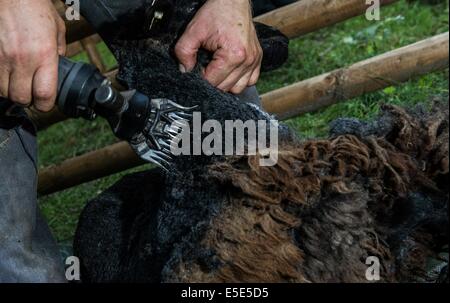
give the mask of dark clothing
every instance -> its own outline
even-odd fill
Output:
[[[258,16],[262,14],[266,13],[275,9],[292,3],[297,1],[299,0],[252,0],[253,4],[253,10],[254,16]]]
[[[63,265],[55,242],[38,208],[36,191],[37,183],[37,145],[33,126],[24,116],[23,111],[17,110],[9,116],[5,115],[6,102],[0,100],[0,120],[0,264],[0,282],[64,282],[64,276]]]

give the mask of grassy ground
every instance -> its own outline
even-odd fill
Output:
[[[382,21],[368,21],[362,16],[349,21],[308,35],[291,42],[289,61],[279,70],[263,75],[258,85],[260,92],[263,93],[352,63],[420,40],[448,30],[448,0],[442,1],[439,5],[430,6],[418,1],[408,2],[404,0],[382,9]],[[410,106],[420,102],[426,102],[430,95],[448,94],[448,70],[426,76],[395,87],[390,87],[382,91],[366,95],[344,103],[337,104],[317,113],[305,115],[288,121],[289,125],[296,129],[304,137],[326,136],[328,122],[340,117],[347,116],[369,119],[376,114],[381,103],[392,103]],[[86,152],[103,147],[116,141],[105,122],[100,120],[92,123],[81,121],[68,121],[54,126],[39,135],[40,159],[40,166],[43,167]],[[68,242],[72,239],[78,216],[86,201],[94,197],[121,177],[125,172],[46,197],[40,198],[40,204],[59,242]],[[99,45],[110,67],[116,63],[103,45]],[[85,54],[77,57],[78,60],[86,60]]]

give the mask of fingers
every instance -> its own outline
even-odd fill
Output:
[[[204,78],[212,85],[220,89],[224,90],[228,87],[232,87],[229,82],[237,81],[239,77],[243,75],[246,66],[242,66],[245,60],[246,55],[244,50],[239,50],[234,52],[221,48],[215,52],[213,59],[205,69]],[[220,87],[218,86],[223,83]]]
[[[57,92],[58,59],[58,56],[49,62],[37,69],[34,75],[32,88],[33,98],[34,107],[38,110],[43,112],[47,112],[51,110],[54,106],[56,98]]]
[[[8,92],[9,90],[9,74],[10,74],[9,70],[5,67],[0,65],[0,97],[2,97],[7,98],[9,94]]]
[[[204,77],[208,81],[214,86],[226,92],[231,92],[235,94],[239,94],[247,87],[256,84],[260,73],[260,65],[262,60],[262,56],[258,48],[254,49],[249,51],[241,50],[228,52],[224,50],[216,52],[217,57],[207,66]]]
[[[22,106],[27,107],[31,105],[32,97],[32,79],[33,74],[26,67],[22,65],[16,65],[14,69],[10,75],[9,82],[8,95],[9,93],[9,99],[13,101]]]
[[[198,51],[201,46],[201,42],[203,39],[202,35],[197,33],[194,36],[188,28],[177,43],[175,47],[175,53],[180,63],[180,70],[183,72],[191,72],[194,68],[196,64]]]
[[[237,82],[229,91],[234,94],[239,94],[245,90],[249,85],[250,77],[251,79],[252,72],[251,72],[249,73],[248,73]]]
[[[252,71],[248,68],[241,65],[231,72],[231,74],[226,77],[224,81],[217,86],[217,88],[223,91],[229,92],[241,79],[246,78],[249,80],[251,72]]]
[[[262,59],[262,50],[252,21],[250,1],[236,1],[216,0],[214,1],[207,1],[197,13],[175,47],[175,53],[180,62],[180,70],[190,72],[195,66],[199,48],[202,48],[214,54],[212,60],[202,72],[204,78],[212,85],[224,91],[230,91],[238,94],[248,86],[257,82],[260,70],[259,66]]]
[[[259,63],[256,69],[253,71],[249,81],[248,86],[252,86],[256,85],[257,82],[259,78],[261,70],[261,63]]]
[[[4,68],[0,73],[0,95],[7,98],[16,103],[22,106],[28,107],[33,102],[36,109],[45,112],[50,111],[53,107],[56,98],[57,90],[58,63],[59,59],[56,50],[56,42],[54,46],[49,46],[46,51],[41,52],[41,56],[26,55],[28,61],[21,60],[21,56],[17,56],[18,59],[10,64],[12,68],[11,72]]]
[[[262,56],[260,56],[260,58],[253,65],[248,68],[246,73],[242,76],[237,79],[237,81],[232,81],[233,85],[229,89],[228,87],[224,90],[230,92],[234,94],[239,94],[243,92],[247,87],[255,85],[257,82],[260,74],[260,70],[262,58]]]
[[[258,48],[258,60],[256,63],[255,68],[254,68],[248,84],[248,86],[255,86],[259,78],[261,72],[261,68],[263,57],[263,50],[258,40],[257,46]]]
[[[57,84],[58,54],[63,55],[65,51],[65,25],[50,1],[46,0],[36,1],[27,1],[27,5],[18,5],[12,1],[0,1],[0,95],[20,105],[28,106],[33,102],[38,110],[47,111],[52,108],[56,97]]]

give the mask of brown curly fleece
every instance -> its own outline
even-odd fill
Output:
[[[421,111],[410,113],[396,106],[384,106],[382,117],[370,125],[360,122],[352,132],[348,126],[356,121],[339,121],[334,126],[335,137],[325,140],[315,140],[292,145],[284,145],[280,151],[278,165],[271,167],[261,167],[257,156],[235,157],[209,164],[205,170],[191,172],[173,183],[169,176],[164,183],[157,185],[161,192],[142,198],[139,204],[152,204],[151,209],[129,205],[137,198],[123,195],[133,186],[139,188],[139,182],[149,182],[162,176],[152,171],[153,178],[140,174],[123,181],[88,206],[83,215],[77,235],[77,247],[85,267],[85,279],[91,281],[210,282],[366,282],[366,257],[377,256],[381,264],[381,282],[437,280],[440,272],[431,273],[426,262],[436,258],[448,241],[448,109],[439,106],[429,113]],[[117,211],[108,211],[108,222],[121,226],[122,238],[98,224],[102,207],[117,203]],[[100,256],[102,251],[120,250],[116,260],[92,264],[94,255]],[[178,225],[184,226],[183,232],[172,237],[170,248],[164,249],[165,237],[170,238],[168,230],[177,230]],[[205,214],[199,205],[216,209],[210,214]],[[151,274],[145,271],[145,265],[153,262],[154,270]],[[175,217],[171,224],[164,223],[164,217]],[[196,224],[185,220],[198,216]],[[219,205],[215,206],[211,197],[217,197]],[[366,137],[358,137],[357,132],[366,132]],[[375,135],[381,128],[384,135]],[[188,199],[186,192],[195,192]],[[447,272],[445,268],[441,274],[446,278]],[[95,242],[101,248],[91,248]],[[130,216],[132,206],[136,213]],[[99,233],[92,240],[92,233]],[[102,247],[106,238],[110,241]]]

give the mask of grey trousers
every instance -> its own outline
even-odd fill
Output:
[[[36,139],[31,123],[23,116],[6,117],[0,113],[0,282],[4,283],[25,282],[37,283],[42,282],[65,282],[64,265],[55,241],[52,236],[48,226],[41,215],[37,202],[37,146]]]

